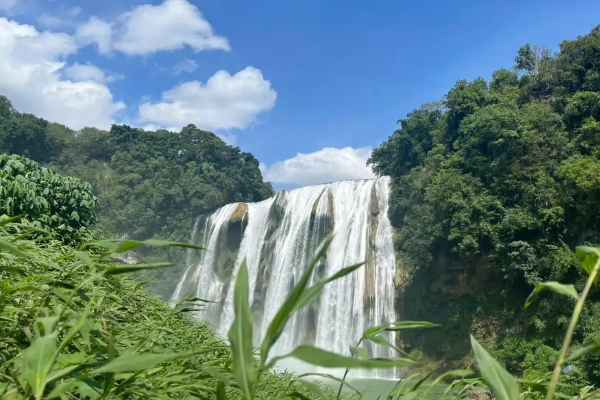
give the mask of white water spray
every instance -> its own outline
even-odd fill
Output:
[[[233,283],[242,261],[246,260],[249,273],[250,300],[254,318],[254,334],[255,346],[259,344],[276,312],[287,297],[325,237],[333,230],[334,238],[323,262],[317,266],[312,282],[328,277],[345,267],[362,262],[367,263],[356,271],[327,285],[315,304],[299,312],[288,323],[270,355],[275,356],[287,353],[300,344],[309,343],[321,348],[343,354],[350,354],[349,347],[355,345],[365,329],[395,320],[394,303],[394,284],[395,260],[391,226],[388,216],[389,178],[384,177],[372,180],[344,181],[281,192],[273,197],[258,203],[237,203],[224,206],[208,216],[198,218],[192,239],[206,248],[199,260],[188,257],[188,266],[172,296],[172,301],[178,302],[187,294],[217,302],[198,313],[196,317],[210,320],[221,335],[225,335],[233,319]],[[352,376],[369,377],[393,377],[393,372],[386,370],[355,371]],[[381,346],[368,344],[371,357],[394,357],[391,349]],[[301,372],[308,371],[314,372],[315,368],[304,365],[285,363],[285,367]],[[394,344],[395,333],[389,333],[387,339]]]

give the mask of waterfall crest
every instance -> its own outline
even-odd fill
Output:
[[[310,343],[327,350],[349,355],[349,347],[354,346],[364,330],[370,327],[395,320],[394,303],[395,256],[393,246],[392,229],[388,216],[389,177],[368,180],[343,181],[280,192],[275,196],[261,202],[229,204],[197,220],[192,240],[205,248],[201,255],[188,257],[188,266],[172,296],[175,303],[188,294],[217,302],[196,313],[196,317],[209,320],[224,337],[233,319],[233,283],[242,261],[246,260],[249,273],[250,303],[254,318],[254,342],[258,345],[275,313],[286,298],[325,237],[333,231],[334,238],[324,260],[316,267],[312,282],[329,277],[342,268],[365,261],[365,265],[356,271],[326,286],[318,300],[311,306],[297,313],[287,325],[270,356],[285,354],[301,343]],[[393,357],[391,349],[376,345],[368,348],[371,357]],[[369,377],[392,377],[392,371],[356,371],[354,376]],[[313,367],[285,364],[290,369],[315,371]],[[395,333],[388,333],[388,341],[395,343]]]

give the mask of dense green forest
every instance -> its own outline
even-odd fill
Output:
[[[202,131],[190,124],[179,132],[141,130],[124,125],[113,125],[109,132],[87,127],[79,131],[15,110],[7,98],[0,96],[0,153],[17,154],[27,157],[65,175],[78,177],[92,185],[93,193],[98,199],[98,220],[95,226],[112,235],[119,235],[134,239],[157,237],[174,240],[188,240],[195,218],[228,203],[239,201],[258,201],[273,195],[272,185],[263,181],[258,161],[254,156],[224,142],[213,133]]]
[[[418,317],[445,324],[445,331],[405,338],[408,342],[451,365],[469,352],[467,332],[474,332],[496,349],[495,353],[512,372],[532,378],[551,371],[570,317],[572,303],[563,299],[546,299],[533,311],[524,311],[522,306],[533,285],[542,281],[570,282],[581,290],[586,277],[579,267],[573,252],[575,245],[600,242],[600,27],[596,27],[587,35],[562,42],[558,53],[527,45],[519,49],[513,70],[501,69],[494,72],[491,80],[458,81],[441,102],[423,105],[399,121],[400,128],[372,154],[369,162],[378,174],[393,177],[391,217],[397,230],[395,242],[402,266],[410,272],[404,284],[401,311],[405,318]],[[590,295],[592,302],[583,315],[581,324],[575,333],[575,341],[583,345],[600,341],[600,292],[594,288]],[[570,375],[574,381],[600,383],[600,357],[590,355],[575,363]]]

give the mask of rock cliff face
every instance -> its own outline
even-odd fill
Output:
[[[438,366],[446,369],[461,367],[470,351],[469,333],[487,342],[494,342],[502,328],[502,323],[496,312],[499,308],[496,304],[503,301],[495,283],[498,278],[483,258],[466,261],[451,260],[444,258],[437,258],[430,269],[411,275],[402,262],[403,258],[402,254],[397,254],[396,284],[396,310],[400,320],[424,320],[440,324],[439,328],[416,332],[406,331],[399,340],[408,352],[418,350],[431,359],[439,362]]]

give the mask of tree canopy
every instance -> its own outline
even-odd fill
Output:
[[[193,125],[188,125],[179,132],[142,130],[125,125],[113,125],[109,132],[89,127],[78,131],[15,110],[8,99],[0,96],[0,152],[23,155],[65,175],[74,176],[91,183],[94,195],[98,197],[98,216],[97,227],[109,232],[136,239],[155,237],[184,241],[189,238],[195,218],[228,203],[239,201],[259,201],[273,195],[272,185],[263,181],[258,161],[253,155],[225,143],[215,134],[200,130]]]
[[[518,50],[513,70],[500,69],[493,74],[491,81],[480,78],[472,81],[460,80],[437,106],[426,105],[401,118],[399,129],[373,153],[369,161],[376,173],[393,177],[391,216],[398,232],[396,245],[415,280],[433,279],[433,272],[440,263],[470,265],[487,264],[499,278],[494,289],[521,298],[533,284],[543,281],[582,281],[571,250],[578,244],[599,241],[600,205],[600,27],[596,27],[588,35],[562,42],[558,54],[526,44]],[[542,328],[546,344],[558,336],[548,332],[551,327],[563,331],[558,324]],[[600,383],[600,375],[588,368],[589,379]],[[560,315],[560,306],[549,311]]]

